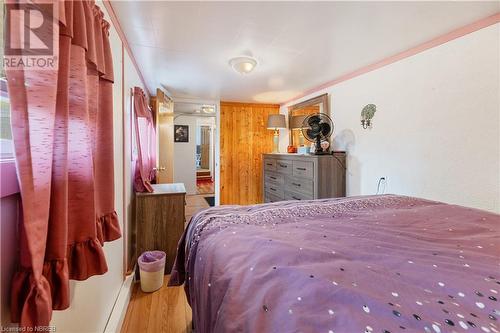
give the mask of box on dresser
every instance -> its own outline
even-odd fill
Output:
[[[263,202],[273,202],[285,200],[301,200],[316,199],[345,196],[346,189],[345,176],[346,156],[345,152],[335,152],[334,155],[304,155],[279,153],[263,154],[263,171],[264,175],[263,180]]]

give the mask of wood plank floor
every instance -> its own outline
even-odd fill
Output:
[[[131,298],[121,330],[122,333],[191,333],[191,309],[187,302],[183,287],[167,287],[169,276],[165,276],[163,287],[158,291],[151,293],[143,293],[140,287],[140,283],[135,283]]]
[[[121,333],[187,333],[191,332],[191,309],[187,302],[183,287],[167,287],[168,280],[169,276],[165,276],[163,287],[158,291],[151,293],[144,293],[140,288],[140,283],[135,283],[125,318],[121,329]],[[191,216],[201,209],[209,207],[203,195],[188,195],[186,198],[186,223],[190,221]]]
[[[205,197],[211,196],[213,195],[187,195],[186,198],[186,205],[185,209],[186,223],[189,222],[190,218],[197,212],[202,209],[210,207],[205,199]]]

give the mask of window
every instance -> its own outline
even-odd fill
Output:
[[[12,134],[10,116],[10,106],[8,93],[7,88],[7,83],[5,77],[1,77],[0,80],[0,146],[0,161],[10,160],[14,160],[14,150],[12,138]]]
[[[19,188],[16,175],[15,156],[12,137],[10,105],[5,76],[0,75],[0,186],[0,198],[6,197],[19,192]]]

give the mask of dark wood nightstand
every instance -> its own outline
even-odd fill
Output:
[[[165,272],[169,275],[175,259],[178,241],[181,237],[184,230],[185,220],[185,199],[186,191],[183,183],[174,183],[172,184],[157,184],[153,185],[154,193],[136,193],[136,217],[137,239],[137,251],[138,257],[143,251],[154,250],[160,250],[166,252],[166,261]]]

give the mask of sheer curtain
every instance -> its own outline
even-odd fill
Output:
[[[152,112],[147,103],[147,99],[143,90],[138,87],[134,87],[133,95],[134,103],[134,111],[135,119],[134,123],[137,152],[134,182],[134,187],[137,192],[154,192],[151,184],[155,177],[156,157],[156,135]]]
[[[12,126],[22,203],[22,218],[19,226],[20,236],[20,263],[12,282],[11,309],[12,321],[24,326],[49,325],[53,309],[62,310],[69,306],[69,279],[84,280],[91,276],[106,273],[107,267],[102,247],[103,243],[122,237],[114,207],[113,114],[112,96],[113,66],[108,36],[110,24],[103,19],[103,12],[91,1],[53,1],[58,4],[59,20],[54,23],[59,31],[59,66],[57,70],[6,70],[11,102]]]

